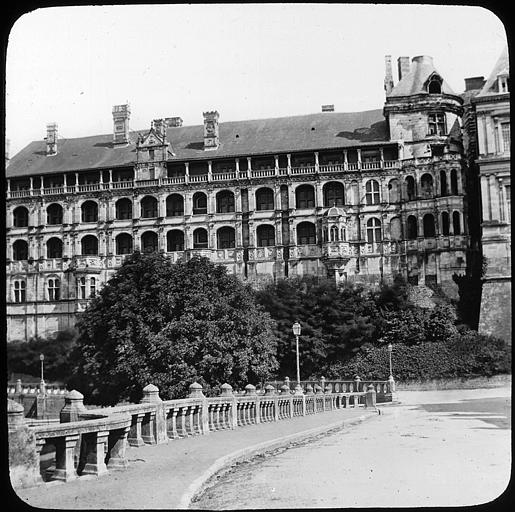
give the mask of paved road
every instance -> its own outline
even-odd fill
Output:
[[[464,506],[489,502],[502,494],[509,482],[511,467],[511,388],[451,391],[407,392],[398,393],[403,405],[382,407],[382,416],[374,421],[295,447],[240,465],[218,480],[216,486],[205,491],[190,508],[216,509],[275,508]]]

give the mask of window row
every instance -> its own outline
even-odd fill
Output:
[[[76,297],[79,299],[86,299],[94,297],[96,293],[98,283],[98,279],[95,277],[88,277],[82,276],[76,278]],[[46,300],[53,301],[58,301],[62,298],[61,289],[61,281],[57,278],[49,278],[47,281],[45,290],[46,296]],[[23,279],[18,279],[14,281],[12,290],[13,292],[13,301],[16,303],[21,303],[26,302],[27,298],[26,291],[26,281]]]
[[[436,192],[433,177],[428,172],[421,176],[419,195],[417,195],[415,179],[411,176],[406,177],[404,184],[404,191],[401,195],[400,184],[397,179],[392,179],[388,185],[388,202],[399,202],[402,196],[407,200],[414,200],[418,197],[425,198],[433,198]],[[325,184],[323,190],[323,207],[342,206],[346,203],[344,185],[339,182],[330,182]],[[295,207],[301,209],[308,209],[316,207],[316,195],[314,186],[306,184],[297,187],[295,191]],[[255,192],[256,211],[274,210],[276,207],[273,189],[266,187],[262,187]],[[450,173],[450,184],[445,170],[440,172],[440,196],[458,195],[458,174],[454,168]],[[216,213],[228,213],[235,212],[235,194],[231,191],[226,190],[216,193]],[[179,194],[170,194],[166,200],[166,217],[184,216],[184,197]],[[145,196],[140,202],[140,218],[155,218],[159,216],[159,207],[157,198],[150,196]],[[376,179],[370,179],[365,184],[365,204],[370,205],[379,204],[381,200],[380,185]],[[89,199],[81,205],[81,221],[85,223],[99,221],[98,203]],[[115,204],[115,219],[121,220],[133,219],[133,202],[127,198],[121,198]],[[208,208],[207,195],[203,192],[196,192],[192,199],[192,215],[207,214]],[[54,203],[46,208],[47,217],[46,221],[48,225],[58,225],[63,223],[63,209],[60,204]],[[29,210],[22,205],[13,210],[13,227],[27,227],[29,222]],[[360,202],[358,195],[358,185],[355,181],[351,186],[351,203],[356,204]]]

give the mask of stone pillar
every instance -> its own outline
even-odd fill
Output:
[[[130,430],[129,426],[122,429],[112,431],[109,433],[108,446],[109,460],[108,458],[107,469],[124,469],[128,467],[128,462],[126,456],[126,451],[128,434]]]
[[[226,397],[231,400],[230,409],[230,429],[236,429],[238,425],[237,424],[237,401],[232,391],[232,386],[226,383],[221,386],[221,392],[220,396]]]
[[[376,392],[374,387],[373,384],[369,384],[367,388],[366,394],[365,397],[365,407],[367,408],[371,408],[376,409]]]
[[[209,410],[207,401],[205,395],[203,394],[202,387],[199,383],[195,382],[189,386],[189,392],[188,398],[200,399],[201,401],[199,405],[200,423],[198,430],[199,434],[200,433],[208,434],[210,432],[209,427]],[[189,420],[193,421],[192,415]]]
[[[291,173],[291,154],[289,153],[285,156],[287,156],[287,174],[290,175]]]
[[[323,197],[322,186],[321,182],[316,181],[315,186],[315,206],[319,208],[324,206]],[[333,205],[329,205],[327,206],[331,206]]]
[[[143,446],[145,444],[142,438],[142,423],[145,413],[138,413],[132,415],[132,422],[128,439],[129,445],[135,447]]]
[[[189,176],[190,178],[189,171],[189,162],[185,162],[185,183],[189,183]]]
[[[314,152],[315,162],[315,173],[318,173],[319,171],[319,152]]]
[[[37,446],[34,430],[28,427],[24,423],[24,410],[23,406],[8,398],[7,408],[8,418],[9,469],[10,480],[13,487],[32,486],[42,482],[39,470],[39,454],[45,443],[44,438]]]
[[[80,415],[87,412],[87,411],[83,403],[83,396],[79,391],[73,390],[65,395],[65,403],[64,407],[60,410],[60,423],[64,423],[78,421],[80,420]]]
[[[275,174],[276,176],[279,175],[279,157],[278,155],[274,155],[274,160]],[[278,204],[277,202],[276,204]]]
[[[166,428],[166,412],[162,400],[159,395],[159,389],[155,385],[149,384],[143,388],[143,397],[140,403],[149,403],[154,404],[156,408],[154,414],[153,435],[156,444],[168,443],[168,438]]]
[[[56,465],[55,470],[52,476],[52,480],[58,480],[67,482],[76,479],[78,475],[75,469],[74,454],[75,456],[76,447],[80,438],[80,434],[70,434],[57,439],[55,443],[56,453]]]
[[[208,177],[207,175],[208,182],[211,182],[212,180],[212,162],[210,159],[208,162]]]
[[[260,411],[259,398],[257,395],[255,386],[251,384],[248,384],[245,388],[245,395],[255,397],[254,408],[255,406],[255,423],[257,424],[261,422],[260,419]]]
[[[84,434],[82,437],[84,447],[83,458],[80,465],[85,464],[80,474],[89,474],[99,476],[108,472],[104,461],[105,457],[105,452],[109,434],[108,430]]]

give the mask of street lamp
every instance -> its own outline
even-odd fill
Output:
[[[44,354],[40,354],[41,370],[40,393],[45,393],[44,371]]]
[[[392,353],[393,347],[391,343],[389,343],[387,347],[389,355],[389,361],[390,379],[394,378],[393,377],[392,368]]]
[[[295,335],[296,341],[296,360],[297,376],[297,380],[296,393],[302,393],[302,388],[300,382],[300,374],[299,351],[299,337],[301,333],[301,325],[297,320],[292,327],[293,334]]]

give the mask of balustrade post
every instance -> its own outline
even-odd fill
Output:
[[[142,446],[145,444],[142,437],[142,423],[145,413],[138,413],[133,415],[132,416],[132,422],[130,432],[130,436],[128,439],[130,446],[137,447]]]
[[[109,432],[108,445],[108,456],[107,469],[124,469],[129,466],[126,456],[126,450],[128,442],[128,436],[130,429],[129,425],[127,427]]]
[[[188,387],[190,392],[188,396],[190,398],[200,399],[200,403],[194,406],[190,411],[190,429],[192,434],[199,433],[207,434],[210,432],[209,427],[209,415],[207,399],[203,393],[203,387],[199,383],[195,382]],[[197,422],[197,426],[193,426],[194,418],[194,413],[197,406],[199,407]]]
[[[149,384],[143,388],[143,397],[140,403],[150,403],[155,405],[156,408],[152,415],[154,421],[151,426],[153,431],[154,443],[159,444],[168,443],[168,438],[166,430],[166,412],[162,400],[159,395],[159,388],[153,384]]]
[[[359,376],[355,376],[354,383],[354,390],[355,392],[359,392],[360,390],[360,386],[361,380]]]
[[[80,474],[88,475],[87,474],[98,476],[107,473],[107,468],[104,460],[105,458],[105,448],[108,441],[109,431],[101,431],[84,434],[82,435],[83,445],[83,457],[78,466],[83,468]]]
[[[395,394],[395,383],[394,379],[392,375],[390,375],[388,379],[388,392],[393,394],[394,392]]]
[[[56,453],[56,463],[55,470],[51,478],[53,480],[58,480],[67,482],[76,479],[78,476],[75,467],[75,449],[80,438],[80,434],[70,434],[56,439],[55,443]]]
[[[375,409],[376,407],[376,391],[373,385],[374,384],[369,384],[367,388],[366,394],[365,397],[365,407],[367,408],[371,408]]]
[[[254,405],[255,409],[255,416],[254,414],[255,422],[256,424],[260,423],[260,410],[259,397],[256,392],[256,388],[253,384],[248,384],[245,388],[245,394],[251,396],[255,397]],[[250,408],[252,408],[252,404],[249,404]]]
[[[87,411],[83,403],[83,395],[76,390],[71,390],[65,397],[65,404],[60,412],[60,423],[64,423],[68,422],[79,421],[80,415],[87,412]]]
[[[229,423],[229,428],[234,429],[238,428],[237,419],[237,400],[232,391],[232,387],[228,383],[224,383],[221,387],[221,396],[226,397],[231,400],[230,409],[227,414],[230,414]]]

